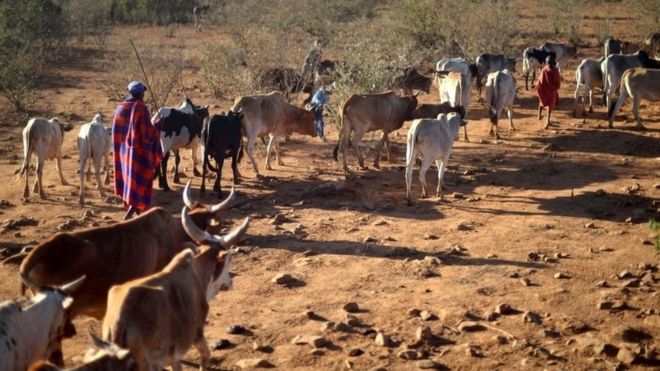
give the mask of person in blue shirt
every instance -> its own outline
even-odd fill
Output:
[[[314,94],[311,100],[310,104],[312,108],[311,109],[315,116],[315,126],[318,136],[325,142],[324,132],[323,111],[329,100],[328,92],[324,85],[321,85]]]

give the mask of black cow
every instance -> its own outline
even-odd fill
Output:
[[[529,73],[532,72],[532,80],[535,81],[536,75],[536,68],[544,65],[546,58],[550,55],[554,55],[556,59],[556,54],[553,52],[549,52],[541,48],[527,47],[523,54],[523,73],[525,77],[525,84],[526,90],[529,90],[528,83]],[[532,87],[534,86],[532,83]]]
[[[240,175],[238,171],[237,164],[241,159],[243,154],[242,147],[242,129],[241,120],[243,116],[240,109],[236,112],[229,111],[227,114],[214,115],[205,120],[202,132],[203,149],[202,182],[200,192],[205,193],[205,179],[207,167],[216,173],[216,178],[214,183],[213,190],[218,192],[218,197],[221,197],[222,193],[220,183],[223,164],[225,159],[231,157],[232,161],[233,179],[233,184],[238,184]],[[216,160],[216,169],[210,165],[209,156]]]
[[[197,162],[197,149],[204,119],[209,116],[208,106],[195,106],[190,99],[186,98],[182,105],[178,108],[166,107],[159,110],[152,120],[154,122],[160,122],[160,127],[161,135],[160,140],[164,155],[160,167],[155,171],[159,179],[159,187],[165,191],[170,191],[167,181],[167,166],[170,150],[174,151],[175,155],[175,167],[174,182],[178,184],[180,182],[178,169],[180,161],[179,149],[185,147],[190,147],[192,151],[193,167],[193,172],[196,177],[200,175],[196,168]]]
[[[414,90],[424,91],[427,95],[430,91],[430,88],[432,83],[432,79],[421,74],[413,67],[408,67],[395,69],[395,75],[392,79],[391,88],[396,89],[400,89],[404,95],[412,95]]]

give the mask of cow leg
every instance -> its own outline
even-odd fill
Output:
[[[248,137],[248,141],[246,147],[246,151],[249,158],[252,164],[254,170],[257,175],[257,177],[259,176],[259,172],[257,166],[254,156],[253,151],[254,153],[254,147],[256,139],[256,135],[252,137]]]
[[[443,178],[445,163],[445,161],[441,161],[440,159],[436,159],[435,162],[438,172],[438,181],[436,191],[436,197],[440,199],[442,198],[442,191],[444,187]]]
[[[640,96],[639,95],[635,95],[634,97],[633,95],[633,105],[632,109],[634,117],[636,121],[637,128],[641,129],[645,129],[645,128],[640,119],[639,111],[641,100]]]
[[[373,166],[377,169],[380,169],[379,162],[382,149],[387,139],[387,133],[383,132],[383,134],[381,138],[378,143],[376,150]]]
[[[44,158],[41,156],[38,157],[37,168],[37,179],[35,183],[35,188],[37,189],[32,189],[34,193],[38,192],[41,198],[45,200],[45,192],[44,194],[42,179],[44,163]]]
[[[360,149],[361,144],[360,142],[364,134],[365,133],[361,132],[356,131],[355,130],[353,139],[351,141],[351,145],[355,152],[357,157],[360,168],[364,170],[366,168],[364,164],[364,158],[361,152],[361,147]]]
[[[87,168],[85,172],[86,181],[91,181],[91,174],[92,176],[91,165],[92,167],[91,161],[89,164],[88,162]]]
[[[79,176],[80,180],[79,199],[79,203],[82,204],[84,203],[84,190],[85,186],[84,186],[86,178],[87,178],[85,173],[84,175],[84,172],[85,166],[87,159],[84,155],[80,155],[80,167]]]
[[[237,149],[239,150],[234,151],[232,157],[232,161],[231,165],[233,174],[233,178],[232,180],[233,184],[240,184],[240,175],[238,169],[238,163],[237,159],[238,155],[237,152],[241,149]]]
[[[97,183],[97,189],[100,193],[100,197],[105,197],[105,194],[102,185],[101,181],[100,176],[101,158],[97,156],[93,159],[94,161],[95,171],[95,175]]]
[[[201,175],[197,168],[198,160],[198,149],[199,147],[197,139],[193,139],[192,143],[191,144],[191,154],[193,165],[193,176],[197,177],[201,176]]]
[[[180,158],[180,154],[178,149],[176,150],[174,150],[175,160],[175,169],[173,181],[176,184],[180,184],[179,170]]]
[[[272,132],[270,135],[269,133],[269,139],[268,144],[266,150],[265,169],[268,170],[272,170],[271,166],[270,165],[270,154],[275,138]]]
[[[105,173],[104,180],[104,184],[107,185],[110,183],[110,171],[109,160],[109,156],[108,154],[104,154],[104,169]]]
[[[276,157],[276,161],[279,166],[283,166],[284,165],[281,159],[280,154],[280,146],[277,140],[275,140],[273,144],[273,146],[275,153]]]
[[[419,177],[422,189],[421,195],[420,198],[426,198],[427,196],[427,192],[426,173],[432,163],[432,160],[429,160],[428,157],[424,157],[423,156],[422,161],[420,168]]]
[[[203,153],[202,158],[202,183],[200,189],[200,193],[205,193],[205,179],[207,171],[208,163],[208,157],[206,153]]]
[[[579,81],[579,77],[576,79],[578,80],[576,83],[576,88],[573,95],[574,97],[574,107],[573,114],[572,112],[573,117],[577,117],[577,113],[579,102],[581,98],[579,95],[580,84]]]
[[[170,154],[169,150],[168,152],[165,152],[161,161],[160,168],[158,175],[159,182],[159,186],[162,190],[167,192],[170,191],[169,184],[168,186],[167,179],[167,166]]]
[[[413,152],[409,154],[407,160],[405,177],[406,183],[406,197],[408,205],[412,205],[412,194],[411,190],[413,169],[416,161],[417,155],[417,151],[413,148]]]
[[[63,175],[62,168],[62,157],[61,153],[59,153],[56,159],[56,168],[58,172],[60,179],[62,185],[68,185],[68,183],[65,179]]]
[[[203,335],[203,332],[200,328],[199,332],[202,332],[201,338],[196,341],[194,345],[198,351],[200,355],[200,365],[199,370],[206,370],[208,361],[211,355],[210,351],[207,344],[206,340]]]
[[[31,154],[30,155],[29,151],[24,161],[25,180],[23,194],[23,198],[28,198],[30,193],[29,186],[30,162],[29,164],[29,162]]]
[[[514,131],[516,130],[513,124],[512,117],[512,104],[511,106],[507,107],[507,113],[509,121],[509,129],[510,131]]]
[[[214,184],[213,190],[217,192],[218,196],[218,198],[222,198],[221,181],[222,169],[224,162],[224,158],[221,158],[220,161],[216,161],[216,178]]]
[[[464,127],[464,138],[465,142],[469,142],[469,140],[467,130],[467,125],[462,126]]]
[[[589,113],[593,113],[593,89],[592,89],[588,87],[589,103]]]

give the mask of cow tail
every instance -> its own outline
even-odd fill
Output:
[[[406,168],[414,165],[414,151],[415,143],[417,139],[419,124],[411,129],[408,135],[407,141],[406,162]]]
[[[342,140],[344,133],[344,109],[342,106],[342,110],[340,113],[340,131],[337,143],[333,150],[333,158],[337,163],[338,161],[338,154],[339,148],[342,142]]]
[[[496,102],[496,97],[498,90],[498,78],[494,78],[492,89],[491,88],[489,94],[487,94],[487,98],[486,105],[488,109],[489,119],[490,117],[491,124],[494,124],[495,119],[497,114],[497,110],[495,102]]]
[[[17,181],[21,179],[24,174],[28,171],[29,171],[28,167],[28,163],[30,151],[30,130],[28,130],[24,133],[23,138],[23,149],[24,159],[21,167],[16,178]]]
[[[602,76],[603,74],[603,104],[607,106],[607,102],[608,90],[609,90],[608,85],[608,70],[607,65],[606,63]]]
[[[242,137],[241,135],[241,139],[238,152],[237,162],[240,163],[244,155],[244,148],[245,148]]]

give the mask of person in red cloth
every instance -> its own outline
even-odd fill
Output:
[[[122,198],[127,212],[123,220],[131,218],[135,213],[139,214],[151,206],[154,173],[162,158],[162,151],[160,141],[160,129],[151,124],[149,111],[143,100],[146,87],[138,81],[133,81],[128,86],[129,96],[118,106],[113,119],[112,132],[114,151],[114,193]]]
[[[546,66],[543,68],[536,86],[537,93],[539,98],[539,103],[538,120],[542,120],[542,112],[543,108],[548,108],[548,114],[545,129],[549,127],[552,109],[553,111],[558,104],[559,98],[558,91],[560,87],[560,81],[561,77],[556,65],[555,54],[550,54],[546,59]]]

